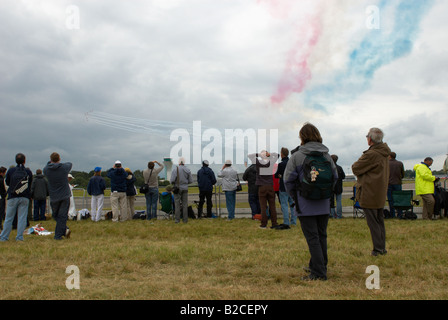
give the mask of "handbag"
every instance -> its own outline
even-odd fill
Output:
[[[180,190],[179,187],[179,167],[177,167],[177,185],[174,185],[173,188],[172,192],[175,194],[178,194]]]
[[[140,193],[144,194],[148,193],[149,189],[149,185],[148,184],[150,178],[152,174],[153,169],[151,169],[150,175],[148,179],[148,182],[145,182],[145,185],[141,186],[139,190]]]
[[[242,191],[242,186],[239,179],[238,174],[237,173],[237,186],[236,190],[237,192]]]

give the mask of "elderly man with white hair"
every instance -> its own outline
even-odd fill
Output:
[[[365,213],[368,226],[370,230],[373,246],[372,256],[384,255],[387,253],[386,246],[386,234],[383,210],[386,201],[390,170],[389,165],[389,156],[391,151],[387,144],[383,142],[384,132],[378,128],[371,128],[366,137],[369,149],[363,152],[362,156],[352,165],[352,172],[357,178],[357,185],[356,198],[359,202]]]
[[[172,171],[170,182],[173,186],[178,188],[178,191],[174,192],[175,208],[175,223],[180,223],[180,218],[181,209],[182,207],[183,222],[186,223],[188,222],[188,185],[194,182],[192,176],[190,169],[185,166],[185,160],[182,156],[179,160],[178,165]]]

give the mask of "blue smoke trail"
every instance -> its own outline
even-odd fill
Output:
[[[417,38],[421,21],[433,4],[435,0],[404,0],[398,1],[382,0],[379,4],[380,13],[395,5],[394,27],[391,31],[387,33],[383,29],[373,30],[367,34],[357,47],[351,52],[349,62],[344,72],[337,74],[328,84],[310,90],[306,92],[305,100],[306,106],[316,109],[324,109],[334,101],[342,102],[346,102],[369,89],[375,74],[380,68],[400,58],[404,57],[412,52],[414,42]]]

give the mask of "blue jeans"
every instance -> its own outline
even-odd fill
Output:
[[[154,188],[149,188],[149,191],[145,194],[146,202],[146,206],[147,220],[153,219],[151,218],[157,219],[157,213],[158,199],[159,193],[158,188],[152,187]]]
[[[279,195],[282,213],[283,213],[283,224],[290,225],[290,224],[295,225],[297,224],[297,217],[294,211],[294,208],[290,206],[294,203],[294,202],[290,195],[287,192],[279,191]],[[290,215],[289,213],[290,210]]]
[[[336,194],[334,195],[336,204],[336,208],[331,208],[331,216],[334,218],[338,218],[338,219],[342,218],[342,194]]]
[[[401,191],[402,189],[402,185],[389,185],[388,188],[387,192],[387,196],[389,203],[390,212],[392,217],[395,218],[395,209],[393,205],[394,203],[392,195],[392,191]],[[402,218],[402,210],[400,209],[398,209],[398,218]]]
[[[249,193],[248,198],[249,203],[250,205],[252,216],[253,216],[256,214],[261,214],[261,212],[259,200],[258,193]]]
[[[235,218],[235,213],[236,195],[236,191],[225,191],[226,205],[226,206],[228,213],[228,219],[231,220]]]
[[[12,229],[12,224],[17,211],[17,232],[16,241],[23,241],[23,234],[25,230],[27,221],[28,209],[30,202],[28,198],[20,197],[18,198],[13,198],[8,200],[7,203],[6,215],[5,219],[4,228],[0,236],[0,241],[8,241],[10,233]]]

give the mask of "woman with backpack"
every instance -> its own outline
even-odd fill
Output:
[[[318,129],[310,123],[306,123],[301,129],[299,135],[301,141],[301,145],[298,151],[293,154],[287,164],[284,175],[284,179],[286,190],[294,200],[296,213],[299,219],[303,233],[306,239],[311,257],[308,268],[304,268],[310,275],[301,278],[303,280],[327,280],[327,265],[328,261],[327,252],[327,228],[330,211],[330,200],[332,196],[334,186],[338,178],[337,169],[332,159],[329,154],[329,150],[326,146],[322,144],[322,138]]]

